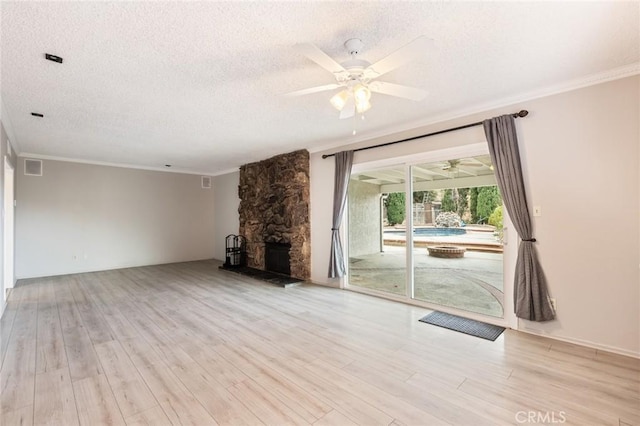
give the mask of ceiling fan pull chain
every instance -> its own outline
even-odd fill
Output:
[[[352,135],[355,136],[357,132],[356,130],[357,122],[357,111],[353,116],[353,130]]]

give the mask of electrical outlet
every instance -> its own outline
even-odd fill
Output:
[[[557,303],[555,298],[550,298],[550,302],[555,312],[556,310],[557,312]]]

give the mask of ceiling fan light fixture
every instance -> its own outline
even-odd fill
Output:
[[[360,102],[356,104],[356,109],[358,113],[363,113],[367,111],[371,108],[371,103],[368,101],[360,103]]]
[[[346,41],[344,45],[351,58],[345,62],[339,63],[315,45],[308,43],[297,44],[296,49],[312,61],[331,73],[335,79],[335,83],[299,90],[284,95],[287,96],[299,96],[341,88],[339,93],[334,94],[329,100],[333,107],[340,111],[339,119],[347,119],[359,113],[364,120],[363,113],[371,108],[370,98],[372,92],[408,99],[415,101],[420,101],[428,94],[424,90],[413,87],[376,80],[381,76],[418,57],[422,57],[432,41],[425,36],[421,36],[373,64],[358,57],[364,45],[360,39],[351,39]]]
[[[330,103],[339,111],[342,111],[347,101],[349,95],[347,90],[343,90],[335,95],[330,99]]]
[[[367,104],[371,97],[371,93],[369,89],[365,85],[361,84],[359,84],[354,87],[354,97],[356,104]]]

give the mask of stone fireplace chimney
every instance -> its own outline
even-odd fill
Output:
[[[246,164],[240,168],[239,198],[240,196],[239,218],[240,226],[239,233],[246,238],[247,258],[248,266],[266,271],[265,256],[265,243],[275,243],[283,247],[290,245],[289,252],[290,276],[306,280],[310,278],[310,227],[309,214],[310,210],[309,163],[309,153],[305,149],[277,156],[260,162]]]

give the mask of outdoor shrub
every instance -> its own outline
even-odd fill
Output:
[[[468,204],[469,188],[455,188],[451,189],[444,189],[442,193],[441,204],[441,211],[448,212],[457,212],[459,216],[463,216],[467,210]]]
[[[456,206],[455,204],[453,190],[451,189],[445,189],[443,193],[442,199],[441,202],[441,210],[445,212],[455,212],[456,210]]]
[[[460,217],[463,217],[467,211],[469,204],[469,196],[470,188],[456,188],[458,194],[457,199],[457,212]]]
[[[441,212],[436,218],[436,227],[461,227],[461,220],[460,216],[456,213],[452,212]]]
[[[477,201],[479,188],[475,187],[470,188],[469,201],[469,211],[470,209],[471,219],[472,223],[478,223],[477,206]]]
[[[387,218],[388,222],[391,226],[398,224],[402,224],[405,219],[405,193],[401,192],[402,193],[390,193],[387,198],[386,201]]]
[[[495,207],[495,209],[488,219],[488,223],[496,227],[495,235],[497,239],[501,242],[503,242],[504,235],[503,218],[503,214],[502,205]]]
[[[476,218],[478,223],[485,223],[496,207],[502,204],[502,199],[497,186],[479,187],[476,202]]]
[[[490,216],[489,217],[488,222],[489,224],[494,226],[498,229],[504,228],[503,227],[503,215],[502,206],[497,206]]]

